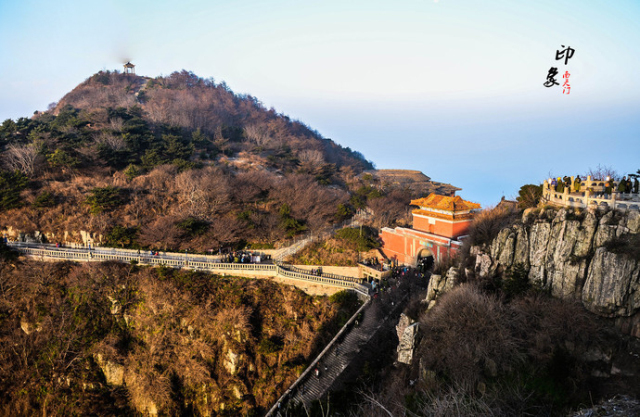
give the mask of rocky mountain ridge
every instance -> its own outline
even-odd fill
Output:
[[[580,302],[588,310],[601,316],[614,319],[618,328],[625,333],[640,338],[640,258],[638,254],[640,235],[640,214],[636,211],[621,212],[575,211],[563,209],[528,209],[523,214],[521,222],[501,230],[489,245],[471,247],[471,254],[475,256],[475,273],[481,277],[489,277],[518,266],[523,266],[528,273],[529,281],[540,286],[559,298]]]

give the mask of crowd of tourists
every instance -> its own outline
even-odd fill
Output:
[[[230,263],[261,263],[269,259],[270,259],[270,255],[262,255],[258,253],[243,251],[234,251],[234,252],[227,254],[223,260],[223,262]]]
[[[632,174],[628,176],[623,176],[621,180],[617,183],[608,175],[604,180],[604,185],[603,193],[604,198],[609,198],[614,191],[623,194],[638,194],[639,189],[639,185],[638,175]],[[578,193],[582,192],[582,178],[578,175],[572,180],[569,176],[553,178],[549,178],[546,183],[546,188],[560,193],[564,193],[566,188],[569,193],[573,192]],[[593,180],[596,181],[603,181],[603,180]]]

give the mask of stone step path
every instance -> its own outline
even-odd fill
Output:
[[[302,386],[292,397],[290,401],[304,404],[308,407],[312,401],[322,398],[324,395],[347,367],[353,358],[358,355],[362,346],[368,342],[381,325],[381,318],[378,317],[379,310],[374,304],[364,310],[362,323],[355,327],[345,336],[343,341],[335,345],[323,358],[317,368],[320,373],[318,378],[313,372],[302,385]]]
[[[273,414],[269,413],[266,415],[285,416],[292,415],[287,412],[287,406],[302,405],[308,410],[312,402],[321,399],[331,390],[335,383],[346,370],[354,359],[358,357],[364,347],[376,334],[381,327],[396,319],[396,317],[401,311],[409,295],[408,285],[396,289],[390,293],[382,294],[378,297],[373,299],[363,311],[362,322],[350,329],[339,342],[330,347],[319,360],[316,367],[319,371],[319,376],[316,376],[314,370],[296,385],[287,398]]]

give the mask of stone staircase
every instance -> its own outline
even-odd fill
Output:
[[[373,306],[369,306],[364,312],[362,322],[352,328],[344,337],[344,339],[335,344],[319,361],[315,368],[314,367],[297,391],[290,397],[290,401],[294,403],[301,403],[308,407],[312,401],[317,400],[323,397],[342,373],[349,365],[353,358],[358,355],[361,349],[373,336],[383,323],[377,316],[378,310]],[[319,376],[315,376],[315,369],[319,369]]]
[[[349,367],[383,326],[394,325],[411,292],[408,285],[403,285],[390,293],[386,293],[370,300],[359,310],[345,327],[345,331],[337,335],[311,364],[300,377],[285,393],[266,415],[283,417],[296,415],[301,412],[304,416],[304,409],[309,410],[313,402],[321,399],[336,386],[337,381],[347,372]],[[315,375],[318,368],[319,374]],[[361,321],[358,317],[361,313]]]

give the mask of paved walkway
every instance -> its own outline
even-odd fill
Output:
[[[162,265],[175,268],[185,268],[225,274],[248,274],[252,276],[264,276],[271,277],[276,276],[287,279],[312,282],[316,284],[347,289],[353,289],[365,294],[369,291],[369,287],[362,284],[362,280],[357,278],[332,274],[313,275],[307,271],[298,272],[289,270],[278,264],[270,263],[223,263],[217,256],[195,255],[183,255],[179,253],[161,253],[154,255],[147,251],[141,251],[104,248],[67,248],[44,244],[34,243],[9,242],[10,246],[29,256],[46,259],[90,262],[113,261],[126,263],[135,262],[141,265]]]

